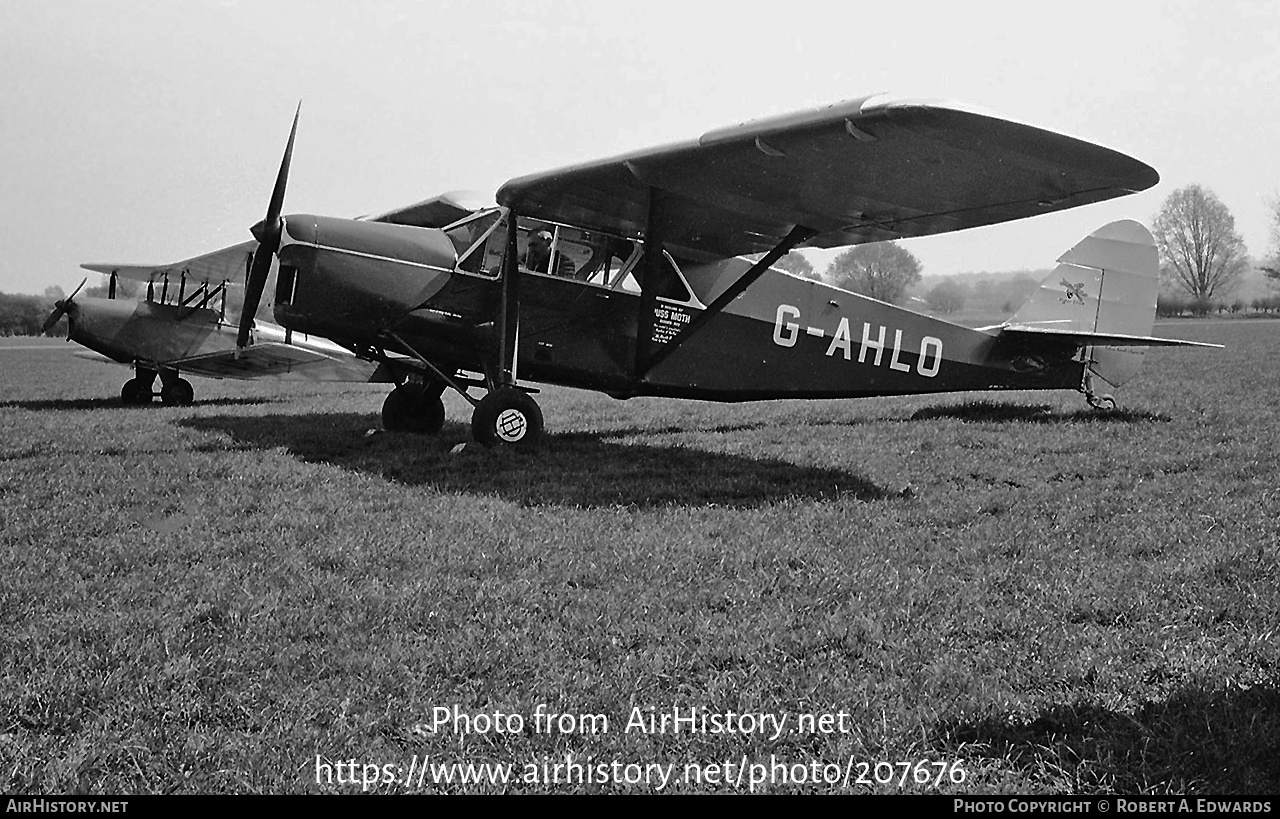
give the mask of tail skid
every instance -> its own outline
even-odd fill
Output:
[[[1143,225],[1130,219],[1107,224],[1079,242],[1060,257],[1058,266],[1010,321],[1000,327],[1000,333],[1026,341],[1052,343],[1075,342],[1086,366],[1080,389],[1094,407],[1116,404],[1110,396],[1096,394],[1095,378],[1114,388],[1136,376],[1147,346],[1185,346],[1218,347],[1222,346],[1152,336],[1158,286],[1158,254],[1153,237]]]

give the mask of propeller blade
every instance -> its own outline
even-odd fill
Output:
[[[55,308],[51,313],[44,323],[41,329],[41,335],[45,335],[53,328],[66,312],[66,302],[58,299],[55,303]]]
[[[245,295],[237,337],[237,348],[243,348],[247,346],[254,319],[270,269],[274,248],[269,248],[261,242],[254,253],[247,281]]]
[[[67,314],[74,298],[84,286],[87,281],[87,276],[75,289],[70,296],[55,301],[55,308],[51,313],[44,323],[41,330],[42,335],[47,334],[57,323],[63,316]],[[70,335],[70,328],[68,328],[68,338]]]
[[[299,117],[301,103],[299,103],[279,171],[264,220],[252,228],[251,232],[260,244],[255,251],[246,282],[245,298],[237,338],[237,347],[243,348],[247,346],[254,319],[270,270],[272,257],[278,249],[281,235],[280,219]]]

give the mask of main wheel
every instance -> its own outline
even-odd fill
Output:
[[[475,440],[485,446],[508,446],[523,449],[537,448],[541,441],[544,423],[541,411],[534,400],[526,392],[513,388],[502,388],[490,392],[477,404],[472,417],[472,432]]]
[[[124,383],[121,392],[121,401],[126,406],[139,406],[149,404],[152,399],[151,379],[136,377]]]
[[[161,391],[161,398],[164,404],[172,406],[181,406],[190,405],[194,399],[194,391],[192,385],[184,379],[179,378],[163,385]]]
[[[383,426],[387,431],[408,432],[419,434],[435,434],[442,428],[445,418],[445,408],[440,394],[423,385],[411,385],[407,384],[395,388],[384,401],[382,412]]]

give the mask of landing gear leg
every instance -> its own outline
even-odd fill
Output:
[[[383,427],[388,431],[434,434],[439,432],[445,420],[445,410],[442,398],[443,385],[406,383],[395,388],[385,399],[382,409]]]
[[[486,379],[489,389],[485,397],[474,403],[472,422],[472,436],[476,442],[486,447],[501,446],[527,450],[536,448],[541,442],[544,422],[540,408],[527,393],[515,387],[520,303],[519,292],[520,275],[517,264],[517,217],[514,211],[508,215],[506,253],[504,257],[501,281],[501,297],[495,324],[496,356],[486,364]]]
[[[153,385],[158,373],[154,371],[138,369],[134,378],[124,384],[121,391],[121,401],[126,406],[142,406],[151,404],[153,396]]]
[[[1090,371],[1086,371],[1081,389],[1085,396],[1087,402],[1092,409],[1101,411],[1117,409],[1118,403],[1111,394],[1099,394],[1094,390],[1093,376]]]

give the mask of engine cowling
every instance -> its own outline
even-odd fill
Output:
[[[280,266],[274,312],[277,322],[296,331],[371,343],[381,331],[390,328],[432,297],[449,281],[458,258],[453,244],[442,230],[303,214],[286,216],[278,256]]]

